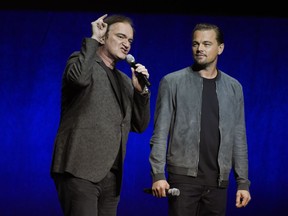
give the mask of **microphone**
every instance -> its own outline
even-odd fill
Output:
[[[171,189],[166,189],[166,196],[170,197],[173,196],[179,196],[180,194],[180,190],[176,188],[169,188]],[[146,188],[143,190],[145,193],[152,194],[152,189],[150,188]]]
[[[152,86],[151,85],[151,84],[148,79],[147,76],[141,73],[135,72],[140,81],[140,82],[148,87]],[[129,53],[126,57],[126,61],[127,61],[129,65],[135,69],[137,68],[136,65],[135,58],[130,54]]]

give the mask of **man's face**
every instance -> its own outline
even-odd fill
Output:
[[[216,34],[214,30],[207,30],[199,31],[199,30],[194,32],[192,45],[192,49],[194,60],[197,64],[202,65],[207,65],[216,61],[218,56],[222,53],[224,46],[223,44],[218,45],[216,38]]]
[[[119,60],[123,60],[129,52],[131,48],[131,45],[133,41],[133,30],[130,24],[128,23],[115,23],[110,26],[108,34],[106,38],[105,39],[105,48],[108,54],[112,59]]]

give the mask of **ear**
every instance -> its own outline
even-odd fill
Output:
[[[218,48],[218,55],[221,55],[224,50],[224,43],[223,43],[219,45]]]

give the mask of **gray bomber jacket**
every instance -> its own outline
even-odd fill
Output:
[[[151,165],[151,171],[154,182],[158,180],[165,179],[165,168],[169,172],[177,174],[192,176],[197,176],[199,156],[200,128],[203,80],[200,76],[198,72],[193,71],[191,67],[187,67],[166,75],[162,79],[159,86],[154,119],[154,130],[150,142],[151,151],[149,160]],[[248,179],[248,153],[246,135],[243,92],[241,84],[234,78],[219,70],[216,82],[216,88],[219,104],[219,128],[221,139],[219,151],[218,162],[220,169],[218,183],[219,187],[227,187],[229,182],[229,175],[232,168],[237,184],[237,188],[241,190],[249,190],[250,182]]]

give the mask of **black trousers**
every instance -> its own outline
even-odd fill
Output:
[[[169,186],[172,188],[178,188],[180,191],[180,196],[168,197],[168,208],[169,216],[225,216],[226,212],[227,198],[227,189],[214,187],[210,187],[198,185],[188,184],[181,184],[177,183]]]
[[[119,201],[119,195],[117,192],[117,180],[116,176],[113,172],[109,172],[103,180],[98,183],[93,183],[89,181],[83,179],[77,178],[69,174],[58,174],[53,177],[56,188],[58,193],[58,197],[61,205],[61,207],[65,216],[116,216],[117,212],[117,208]]]

